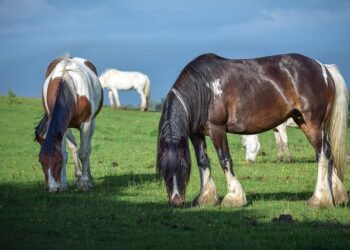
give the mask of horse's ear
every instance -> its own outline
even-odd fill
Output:
[[[38,143],[39,141],[39,143],[41,146],[44,142],[44,137],[42,136],[37,132],[35,132],[35,139]]]

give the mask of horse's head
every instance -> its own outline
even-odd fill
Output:
[[[167,190],[168,196],[169,205],[173,207],[178,207],[183,208],[185,201],[185,193],[186,185],[189,179],[191,163],[190,158],[190,154],[187,139],[183,138],[178,142],[167,142],[164,138],[160,138],[158,142],[157,167],[159,176],[162,176],[165,182]]]
[[[55,136],[54,143],[53,145],[43,139],[38,141],[41,145],[41,149],[39,155],[39,162],[41,163],[43,171],[45,175],[45,179],[46,191],[51,192],[59,192],[61,188],[61,172],[63,164],[62,146],[62,136],[60,132],[59,134]]]

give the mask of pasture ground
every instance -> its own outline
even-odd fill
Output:
[[[306,208],[305,201],[312,196],[316,179],[316,167],[313,150],[299,130],[288,129],[291,153],[296,162],[289,164],[273,162],[277,158],[275,140],[271,131],[261,135],[262,152],[255,164],[247,165],[244,160],[244,152],[238,135],[229,135],[231,151],[235,164],[235,172],[244,187],[249,203],[246,207],[233,209],[219,206],[204,208],[191,207],[190,201],[195,197],[199,189],[199,181],[198,172],[192,150],[192,173],[187,192],[187,201],[185,210],[168,208],[164,183],[159,183],[155,175],[155,158],[158,123],[160,114],[153,112],[143,113],[136,111],[115,111],[109,108],[103,108],[97,119],[97,125],[93,143],[93,151],[91,161],[94,184],[93,190],[85,193],[77,190],[74,184],[74,171],[73,162],[70,157],[67,170],[70,189],[64,193],[54,194],[44,193],[44,176],[38,159],[39,145],[33,141],[33,129],[42,111],[41,100],[33,99],[0,97],[0,249],[7,249],[350,249],[350,206],[318,210]],[[211,160],[214,180],[221,198],[226,194],[226,183],[211,142],[207,140],[209,148],[208,153]],[[346,188],[350,191],[350,170],[345,180]],[[293,219],[284,219],[279,215],[291,215]]]

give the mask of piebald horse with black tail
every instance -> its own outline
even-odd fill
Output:
[[[226,176],[228,192],[220,204],[227,206],[243,206],[247,203],[245,193],[233,170],[233,165],[228,146],[226,132],[241,134],[256,134],[273,128],[292,117],[304,133],[315,150],[318,167],[318,172],[315,191],[307,203],[309,207],[331,207],[346,203],[349,197],[343,183],[346,161],[347,108],[348,96],[345,82],[335,65],[325,65],[315,60],[299,54],[278,55],[253,59],[237,60],[226,59],[213,54],[205,54],[194,59],[182,71],[166,97],[159,125],[157,161],[158,174],[164,178],[167,190],[169,206],[184,207],[186,185],[189,179],[191,165],[188,137],[193,145],[199,169],[201,184],[200,192],[194,202],[200,206],[216,204],[220,201],[211,174],[210,165],[206,150],[205,135],[209,135],[216,150],[222,168]]]
[[[43,88],[42,97],[45,114],[35,129],[35,135],[36,139],[41,145],[39,157],[45,176],[46,190],[50,192],[67,191],[66,165],[68,158],[66,148],[66,141],[73,154],[76,168],[77,188],[84,190],[89,190],[92,186],[92,179],[90,168],[91,141],[94,133],[95,123],[95,118],[102,106],[103,102],[103,93],[101,85],[98,79],[96,68],[91,62],[81,58],[64,56],[64,57],[53,60],[49,65],[46,72],[46,78]],[[76,128],[80,130],[80,147],[78,152],[76,142],[70,128]]]

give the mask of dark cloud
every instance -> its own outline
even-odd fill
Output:
[[[182,68],[189,60],[201,53],[214,52],[226,57],[247,58],[279,53],[296,52],[302,53],[326,63],[334,63],[338,64],[348,82],[350,82],[350,69],[348,43],[350,36],[348,25],[350,21],[350,1],[323,1],[319,0],[303,1],[266,1],[216,1],[212,0],[194,1],[163,1],[159,0],[139,1],[135,0],[121,1],[57,1],[35,0],[2,0],[0,4],[0,46],[1,50],[0,65],[0,93],[5,94],[10,86],[17,95],[40,97],[44,72],[48,63],[54,58],[68,51],[73,55],[87,58],[94,62],[100,72],[109,66],[125,70],[139,70],[149,75],[152,82],[152,99],[159,99],[165,95]],[[130,100],[123,100],[127,103],[139,103],[137,95],[129,94]]]

